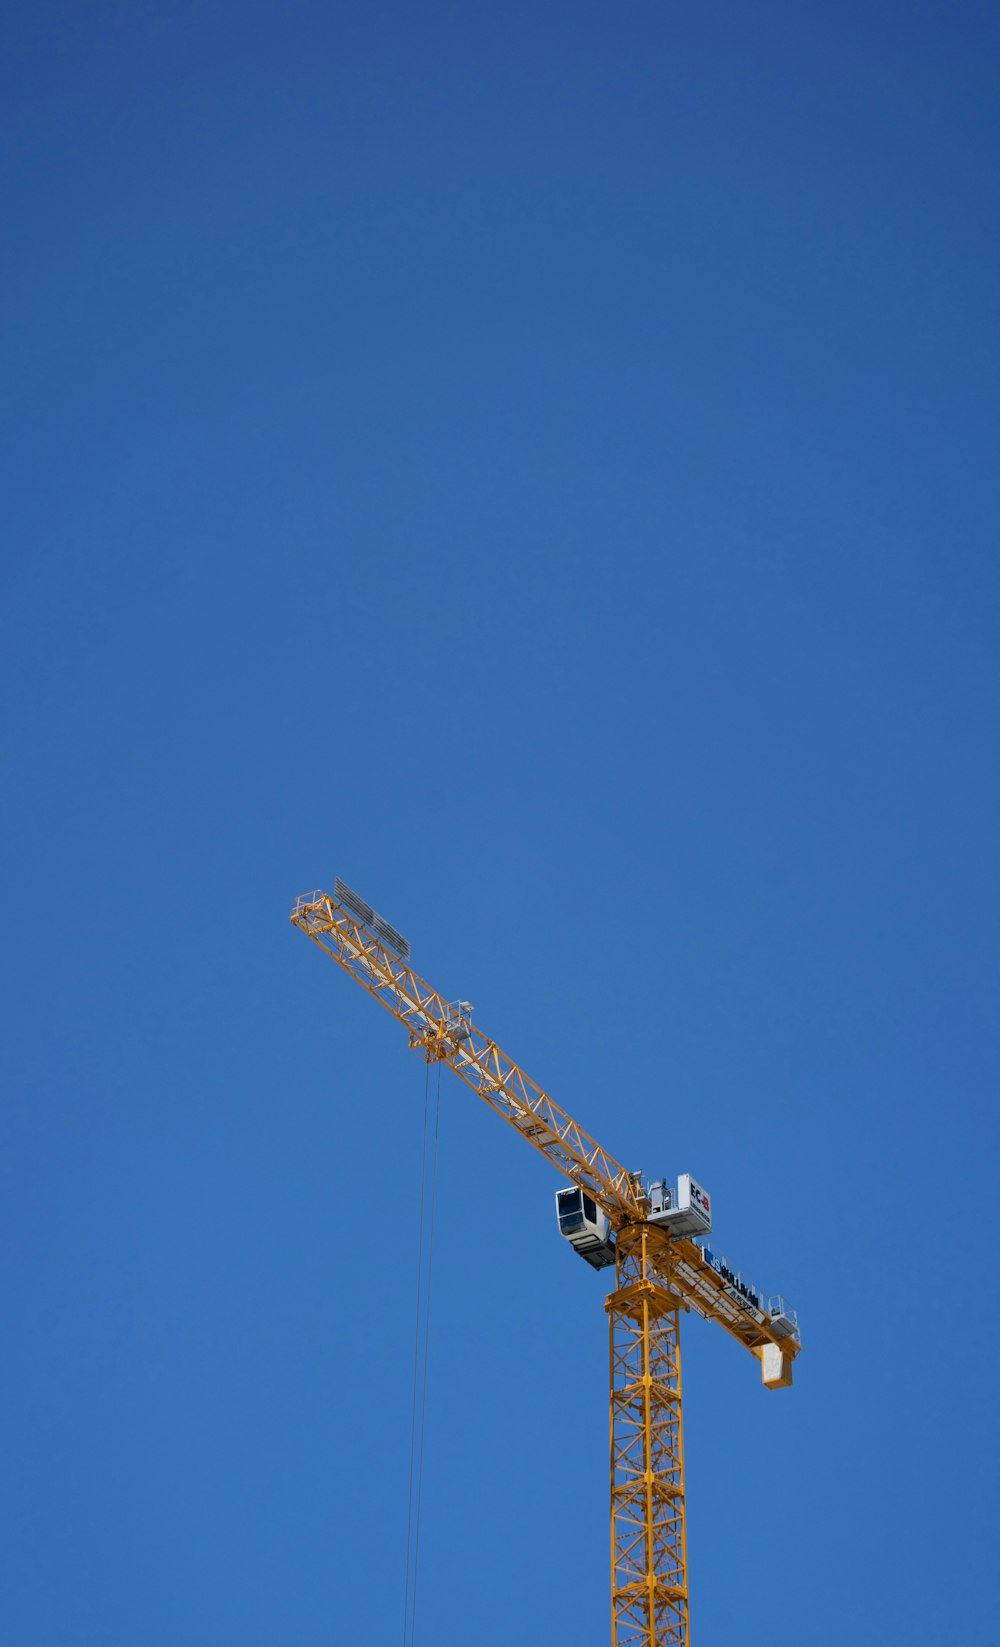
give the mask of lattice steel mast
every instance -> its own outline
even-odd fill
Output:
[[[616,1288],[606,1302],[610,1329],[612,1640],[615,1647],[671,1647],[688,1642],[687,1558],[679,1328],[680,1298],[666,1282],[671,1270],[670,1237],[646,1222],[623,1226],[617,1239]]]

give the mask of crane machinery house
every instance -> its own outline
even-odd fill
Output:
[[[649,1187],[650,1209],[649,1221],[666,1226],[672,1235],[696,1237],[709,1234],[712,1228],[710,1196],[689,1174],[682,1174],[678,1180],[676,1192],[671,1192],[665,1179],[652,1182]]]

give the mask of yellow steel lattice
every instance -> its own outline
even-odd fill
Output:
[[[621,1230],[617,1244],[617,1287],[607,1302],[610,1336],[612,1647],[688,1647],[687,1570],[678,1296],[662,1283],[670,1268],[670,1242],[663,1231],[644,1223]]]

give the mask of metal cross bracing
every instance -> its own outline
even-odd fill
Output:
[[[675,1236],[647,1221],[651,1208],[641,1177],[616,1161],[472,1022],[467,1002],[450,1002],[423,980],[336,898],[318,890],[297,899],[290,919],[406,1027],[410,1045],[428,1060],[446,1062],[476,1094],[603,1208],[616,1235],[617,1286],[607,1301],[610,1328],[611,1416],[612,1647],[689,1647],[679,1328],[679,1311],[686,1310],[715,1321],[761,1360],[764,1384],[775,1389],[791,1383],[791,1365],[801,1346],[786,1325],[745,1301],[694,1240]]]
[[[623,1228],[617,1240],[616,1287],[606,1302],[610,1332],[612,1640],[615,1647],[686,1647],[688,1607],[679,1324],[680,1299],[663,1283],[671,1268],[668,1235],[647,1223]]]

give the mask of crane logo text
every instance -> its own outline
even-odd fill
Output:
[[[702,1249],[706,1261],[724,1281],[726,1293],[758,1321],[764,1320],[760,1296],[756,1289],[731,1270],[723,1260],[706,1247]]]

